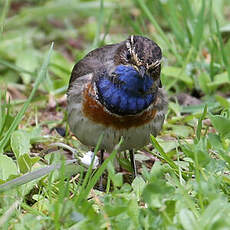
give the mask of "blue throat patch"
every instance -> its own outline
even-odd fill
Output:
[[[145,74],[144,77],[140,77],[138,72],[134,68],[130,66],[119,65],[115,70],[116,78],[114,81],[107,76],[101,76],[96,83],[98,91],[99,97],[100,102],[105,105],[106,108],[113,113],[120,115],[133,115],[143,111],[145,109],[153,102],[155,98],[155,93],[149,92],[154,82],[152,78]]]

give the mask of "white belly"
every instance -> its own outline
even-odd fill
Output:
[[[88,118],[83,115],[82,110],[81,103],[71,103],[69,100],[68,107],[68,115],[69,125],[71,130],[80,141],[85,145],[95,147],[98,141],[99,136],[103,133],[103,139],[99,149],[105,149],[109,152],[113,151],[114,146],[119,143],[121,137],[123,137],[124,141],[120,149],[121,151],[134,148],[138,149],[144,146],[149,143],[150,139],[150,134],[156,136],[161,129],[164,119],[164,111],[158,112],[156,116],[153,120],[146,124],[141,126],[128,128],[129,129],[116,129],[113,127],[107,127],[102,124],[98,124],[93,121],[89,120]]]

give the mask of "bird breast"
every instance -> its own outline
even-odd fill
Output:
[[[137,127],[145,124],[153,120],[157,112],[156,108],[154,108],[154,105],[143,111],[142,113],[134,115],[128,115],[122,116],[114,114],[108,111],[96,98],[96,94],[94,88],[91,83],[88,83],[88,84],[83,91],[83,100],[82,104],[83,114],[89,119],[95,122],[95,123],[99,123],[103,125],[108,127],[112,127],[116,129],[128,129],[132,127]]]

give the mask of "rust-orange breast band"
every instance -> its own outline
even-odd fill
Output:
[[[89,82],[88,84],[83,91],[83,112],[86,117],[96,123],[102,124],[102,125],[115,128],[116,129],[127,129],[133,127],[137,127],[145,124],[149,122],[154,119],[157,112],[157,110],[153,107],[152,109],[148,109],[142,113],[136,115],[132,115],[120,116],[113,114],[106,110],[106,108],[96,100],[95,93],[93,87]],[[155,102],[156,103],[157,99]]]

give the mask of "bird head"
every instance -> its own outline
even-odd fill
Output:
[[[161,88],[160,81],[161,63],[162,55],[160,47],[154,42],[151,40],[145,37],[135,35],[131,35],[119,48],[115,57],[115,60],[116,64],[119,64],[131,66],[138,72],[140,77],[144,77],[146,75],[153,78],[158,84]]]

